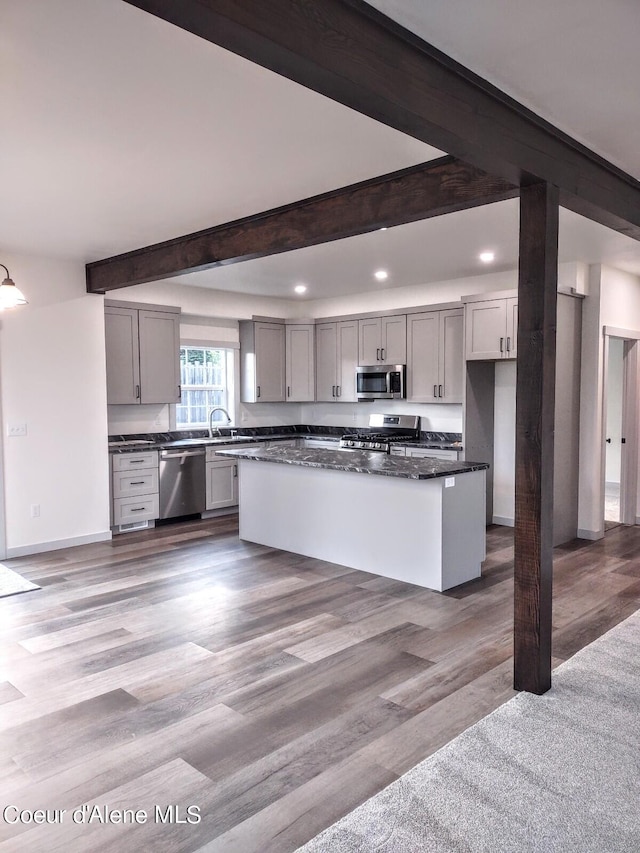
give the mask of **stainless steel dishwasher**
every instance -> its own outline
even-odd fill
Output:
[[[160,451],[159,470],[159,519],[165,519],[205,512],[205,447],[184,450],[176,448]]]

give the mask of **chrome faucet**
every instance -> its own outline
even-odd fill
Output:
[[[217,411],[221,411],[227,418],[227,423],[229,426],[232,422],[232,419],[228,412],[224,407],[220,406],[215,406],[210,410],[208,415],[209,429],[209,436],[213,439],[213,422],[212,420],[213,416]],[[219,427],[216,427],[219,436],[220,434]]]

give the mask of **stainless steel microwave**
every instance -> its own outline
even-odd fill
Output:
[[[371,365],[369,366],[357,366],[356,371],[356,392],[358,400],[393,399],[402,399],[406,397],[405,384],[406,369],[405,365]]]

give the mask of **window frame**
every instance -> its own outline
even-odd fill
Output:
[[[180,339],[180,351],[184,348],[219,350],[227,350],[225,369],[226,367],[226,387],[227,403],[225,407],[232,419],[231,424],[219,424],[223,426],[235,426],[237,422],[237,402],[238,396],[237,389],[239,358],[239,343],[231,341],[223,341]],[[177,408],[181,403],[171,404],[171,411],[170,418],[172,431],[184,432],[208,429],[209,423],[187,424],[177,424]],[[200,387],[198,386],[185,386],[189,389]],[[213,386],[199,386],[208,388]]]

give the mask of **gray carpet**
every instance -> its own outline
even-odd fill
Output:
[[[384,851],[396,853],[458,852],[561,853],[627,853],[640,850],[640,610],[554,671],[552,690],[541,697],[521,693],[301,848],[306,853],[369,853]]]
[[[0,563],[0,598],[5,597],[40,588],[39,586],[25,579],[17,573]]]

